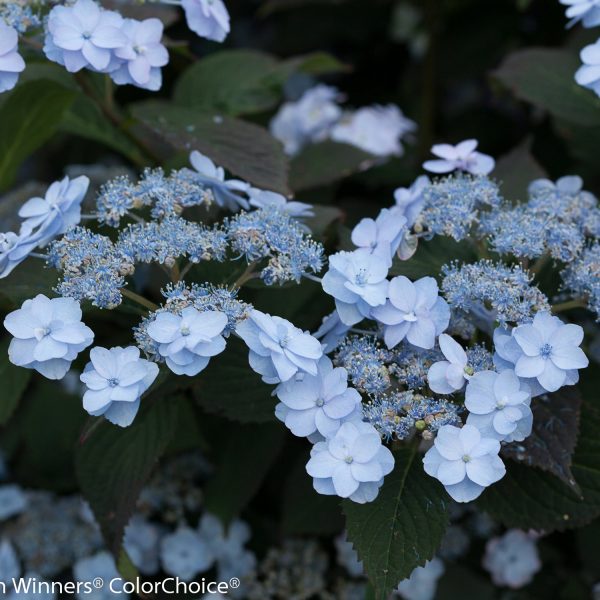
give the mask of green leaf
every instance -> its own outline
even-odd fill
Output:
[[[296,464],[286,480],[283,497],[281,525],[284,534],[289,536],[310,535],[315,536],[333,535],[339,533],[343,528],[343,521],[339,498],[338,497],[319,494],[315,491],[312,484],[313,480],[306,472],[306,464],[309,460],[307,447],[306,452]]]
[[[2,392],[0,395],[0,425],[4,425],[10,418],[17,407],[20,400],[30,380],[32,374],[31,370],[15,366],[11,364],[8,358],[8,348],[10,341],[8,338],[0,342],[0,379],[2,387]]]
[[[0,290],[0,307],[4,309],[12,309],[20,305],[26,300],[32,298],[38,294],[43,294],[48,296],[52,296],[52,290],[58,281],[58,274],[56,270],[47,268],[42,260],[35,258],[30,258],[16,268],[8,277],[3,280]]]
[[[138,577],[140,576],[138,571],[131,559],[125,550],[121,547],[116,565],[117,569],[119,573],[126,581],[135,582]]]
[[[443,236],[437,236],[430,240],[420,240],[415,254],[408,261],[402,261],[396,258],[390,270],[390,276],[403,275],[413,280],[426,276],[430,276],[440,280],[442,267],[454,260],[461,262],[471,262],[477,258],[472,246],[465,242],[457,242],[451,238]]]
[[[554,475],[573,488],[577,494],[582,495],[571,471],[572,457],[576,445],[579,428],[580,411],[582,399],[578,389],[574,387],[567,387],[556,392],[535,399],[532,406],[533,418],[533,430],[531,435],[522,442],[509,444],[503,448],[503,455],[507,457],[532,467],[537,467]]]
[[[422,565],[433,557],[438,548],[448,523],[448,512],[447,495],[440,483],[425,474],[416,447],[401,449],[394,455],[396,463],[393,472],[387,476],[378,496],[373,502],[362,505],[347,500],[343,502],[348,536],[364,565],[368,578],[375,588],[377,600],[385,600],[398,583],[409,576],[414,568]]]
[[[130,427],[123,428],[104,422],[94,431],[76,451],[76,470],[82,493],[89,503],[100,526],[107,546],[115,556],[119,557],[122,544],[123,533],[134,509],[140,492],[154,466],[169,444],[177,423],[177,397],[157,397],[136,419]]]
[[[508,461],[507,474],[501,481],[487,489],[478,501],[481,508],[508,527],[550,531],[575,528],[586,524],[600,516],[600,439],[597,434],[600,429],[600,410],[585,400],[582,406],[580,432],[575,452],[572,459],[571,471],[581,490],[581,496],[577,495],[556,477],[539,469]]]
[[[127,157],[137,156],[139,151],[135,144],[106,118],[96,104],[88,97],[80,95],[69,109],[64,114],[60,127],[62,131],[90,140],[101,143]]]
[[[228,347],[222,355],[211,360],[208,367],[203,371],[202,376],[196,379],[192,390],[194,398],[199,405],[209,413],[219,415],[231,420],[246,423],[263,423],[275,420],[274,411],[276,401],[271,395],[271,388],[262,382],[259,376],[248,367],[248,348],[239,339],[231,338],[228,342]]]
[[[512,53],[493,74],[519,98],[547,111],[553,115],[572,123],[591,126],[600,125],[600,102],[593,92],[578,85],[574,80],[574,75],[580,64],[578,57],[566,50],[541,48],[530,48]]]
[[[290,167],[290,186],[295,192],[332,183],[354,173],[366,170],[375,164],[378,158],[351,145],[329,141],[325,141],[320,143],[308,145],[301,153],[292,159]]]
[[[235,175],[261,188],[288,194],[287,181],[288,162],[280,143],[265,130],[257,125],[228,117],[204,113],[155,101],[135,105],[132,111],[135,117],[170,146],[179,151],[188,153],[195,149],[210,157],[214,162],[230,171]]]
[[[8,188],[12,183],[20,165],[28,156],[46,142],[55,132],[65,112],[73,101],[76,93],[49,79],[43,79],[25,83],[15,89],[0,108],[0,190]]]
[[[247,505],[259,489],[271,466],[277,458],[285,436],[285,428],[278,424],[247,425],[238,427],[223,441],[223,450],[218,460],[213,477],[208,482],[204,491],[204,507],[210,512],[218,516],[225,525],[229,524]]]

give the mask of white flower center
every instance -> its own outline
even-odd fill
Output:
[[[462,456],[462,461],[465,463],[467,463],[471,461],[471,457],[468,455],[466,454]]]
[[[408,322],[415,322],[417,321],[417,317],[413,311],[410,312],[405,314],[404,316],[404,320]]]
[[[353,458],[352,456],[348,456],[344,459],[347,464],[352,464],[354,459]]]
[[[190,335],[190,329],[188,325],[182,325],[180,329],[180,334],[185,337]]]
[[[318,398],[315,402],[315,404],[317,407],[321,407],[323,406],[325,402],[322,398]]]
[[[109,386],[115,388],[113,387],[117,387],[119,384],[119,380],[116,378],[112,378],[108,380],[108,382]]]
[[[499,410],[503,410],[501,409],[505,408],[508,403],[508,398],[505,396],[504,395],[501,399],[496,402],[496,408]]]
[[[39,327],[34,329],[34,334],[35,338],[39,341],[48,335],[51,331],[49,327]]]

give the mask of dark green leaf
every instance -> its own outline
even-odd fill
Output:
[[[235,175],[261,188],[288,194],[287,181],[288,162],[281,145],[264,129],[254,124],[228,117],[203,113],[193,110],[158,102],[149,102],[136,105],[133,109],[133,115],[169,145],[179,151],[188,153],[195,149],[210,157],[214,162],[230,171]]]
[[[15,89],[0,108],[0,190],[8,188],[12,183],[16,173],[23,160],[50,138],[56,130],[64,113],[74,100],[75,93],[57,82],[47,79],[26,82]]]
[[[3,308],[11,309],[21,305],[23,301],[32,298],[38,294],[43,294],[48,296],[52,296],[52,288],[58,283],[58,273],[53,269],[47,268],[42,260],[35,258],[30,258],[20,265],[6,278],[2,281],[2,285],[0,289],[0,306]]]
[[[76,451],[76,471],[83,495],[89,503],[100,526],[107,545],[116,557],[120,555],[123,533],[137,502],[138,496],[152,469],[169,444],[176,427],[178,406],[176,397],[161,397],[154,400],[147,409],[140,413],[130,427],[121,428],[104,421]]]
[[[213,477],[209,481],[205,489],[205,508],[210,512],[220,517],[223,523],[228,524],[244,509],[257,492],[269,469],[277,457],[285,436],[285,428],[278,424],[247,425],[238,427],[223,441],[223,450],[218,460]]]
[[[332,183],[351,174],[368,169],[377,161],[376,157],[353,146],[330,141],[327,141],[307,146],[300,154],[292,159],[290,167],[290,186],[294,192]]]
[[[17,406],[28,384],[31,377],[32,371],[28,369],[17,367],[10,363],[8,356],[8,347],[11,340],[7,338],[0,343],[0,380],[2,387],[2,392],[0,395],[0,425],[4,425],[9,420]]]
[[[222,355],[213,359],[200,377],[195,380],[193,390],[194,398],[201,407],[209,413],[219,415],[235,421],[246,423],[263,423],[275,420],[274,409],[276,401],[271,395],[272,389],[261,381],[260,377],[251,370],[248,365],[248,348],[239,340],[233,338],[229,340],[227,349]]]
[[[447,495],[440,483],[425,474],[419,455],[414,447],[403,449],[395,454],[395,467],[393,472],[387,476],[376,500],[368,504],[360,505],[347,500],[343,502],[348,536],[364,565],[368,577],[375,589],[377,600],[385,600],[399,582],[409,576],[414,568],[422,565],[433,557],[438,548],[448,523]]]
[[[307,445],[306,454],[296,464],[286,480],[282,508],[281,526],[284,534],[289,536],[310,535],[320,536],[338,534],[343,528],[343,520],[339,497],[318,494],[313,488],[312,479],[306,472],[305,466],[309,458],[309,449]]]
[[[486,490],[479,500],[480,507],[508,527],[549,531],[570,529],[584,525],[600,515],[600,439],[597,434],[600,429],[600,410],[585,400],[582,406],[580,433],[571,466],[571,471],[581,490],[582,497],[577,495],[556,477],[539,469],[508,461],[507,468],[507,475],[498,483]]]
[[[531,103],[569,122],[589,126],[600,125],[600,102],[593,92],[578,85],[574,80],[574,75],[580,64],[577,55],[565,50],[541,48],[530,48],[512,53],[493,75],[512,90],[518,98]]]
[[[511,443],[503,448],[503,455],[532,467],[537,467],[558,477],[566,484],[572,487],[577,494],[582,495],[571,471],[572,456],[576,445],[579,428],[579,421],[581,405],[581,395],[575,387],[566,387],[554,393],[534,399],[532,408],[533,414],[533,430],[531,435],[522,442]]]

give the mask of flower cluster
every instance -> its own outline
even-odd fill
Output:
[[[406,136],[416,130],[416,123],[405,117],[396,105],[364,107],[354,111],[343,111],[339,104],[343,97],[335,88],[323,85],[318,85],[305,91],[298,100],[284,103],[270,123],[271,134],[283,143],[286,153],[290,155],[298,154],[306,145],[323,141],[327,139],[354,146],[377,157],[401,156],[404,152],[401,142]]]

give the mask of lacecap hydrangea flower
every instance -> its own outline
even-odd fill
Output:
[[[182,0],[181,4],[184,10],[188,27],[198,35],[207,39],[219,42],[224,41],[230,30],[230,17],[226,7],[222,0]]]
[[[361,397],[357,390],[348,387],[347,379],[348,375],[344,368],[334,368],[330,359],[324,355],[318,362],[318,372],[316,376],[305,374],[299,379],[293,378],[277,387],[275,392],[280,401],[276,408],[276,415],[296,436],[307,437],[317,433],[325,437],[330,437],[339,429],[343,422],[353,417],[362,420]]]
[[[468,383],[465,394],[465,406],[470,413],[467,419],[467,423],[476,427],[480,432],[482,436],[489,437],[508,442],[517,441],[522,441],[531,434],[533,417],[530,407],[531,399],[531,394],[528,387],[522,383],[512,370],[505,370],[499,374],[492,371],[482,371],[475,374]]]
[[[430,183],[430,179],[424,175],[418,177],[412,185],[408,188],[397,188],[394,192],[395,205],[402,210],[402,214],[407,218],[407,227],[412,227],[416,221],[418,216],[424,205],[424,198],[423,191]]]
[[[283,318],[269,315],[253,309],[246,320],[241,322],[236,329],[236,333],[247,345],[249,349],[249,362],[252,369],[261,375],[264,383],[275,384],[288,381],[299,372],[315,376],[318,374],[318,363],[324,353],[319,341],[309,334],[304,332]]]
[[[295,201],[289,201],[282,195],[275,192],[263,190],[256,188],[249,188],[248,193],[250,206],[257,208],[273,207],[295,218],[304,218],[314,216],[313,206],[306,203]]]
[[[324,291],[334,297],[337,311],[342,322],[347,325],[353,325],[370,316],[374,307],[385,304],[388,287],[387,274],[389,265],[378,256],[362,248],[353,252],[339,252],[329,257],[329,269],[322,279],[322,284]]]
[[[122,427],[127,427],[132,423],[139,409],[141,396],[147,390],[157,377],[159,369],[157,364],[141,358],[139,349],[133,346],[128,348],[116,347],[109,349],[97,346],[90,351],[90,360],[79,379],[86,385],[87,389],[83,397],[83,407],[90,414],[94,416],[102,415],[109,421]]]
[[[200,537],[198,532],[188,527],[180,527],[176,532],[167,535],[162,539],[160,553],[163,570],[168,574],[180,578],[185,581],[190,581],[199,573],[208,570],[214,562],[214,554],[206,541]]]
[[[131,596],[122,590],[122,582],[113,557],[108,551],[101,551],[93,555],[79,560],[73,565],[73,574],[75,581],[82,582],[89,582],[92,593],[92,597],[98,600],[103,600],[117,593],[124,598],[127,599]],[[99,590],[92,586],[92,582],[99,577],[106,582],[111,582],[114,593],[110,591],[110,587]],[[78,600],[83,600],[91,596],[83,591],[86,588],[81,588],[77,595]]]
[[[450,425],[445,425],[439,429],[433,445],[424,456],[423,461],[425,472],[441,482],[450,496],[457,502],[469,502],[475,499],[490,485],[500,480],[506,474],[505,466],[498,455],[500,450],[500,442],[496,439],[482,436],[476,427],[466,424],[461,428]]]
[[[343,498],[349,498],[356,503],[366,503],[375,499],[386,475],[392,471],[394,464],[393,456],[389,449],[382,445],[380,436],[371,424],[359,422],[345,422],[333,437],[315,444],[311,451],[311,457],[306,466],[307,473],[314,478],[313,485],[318,494],[337,495]]]
[[[0,93],[10,90],[16,86],[19,75],[25,68],[25,63],[18,51],[18,32],[12,27],[0,20]]]
[[[424,566],[415,568],[407,579],[401,581],[397,588],[397,594],[402,598],[406,600],[434,600],[436,593],[438,580],[445,572],[444,564],[439,558],[436,557],[426,562]]]
[[[354,228],[351,235],[351,239],[354,245],[382,258],[390,267],[394,255],[398,250],[406,232],[407,219],[399,208],[395,207],[389,209],[383,209],[376,219],[368,218],[363,218]]]
[[[454,146],[447,144],[439,144],[432,146],[431,152],[440,159],[427,161],[423,164],[423,168],[434,173],[449,173],[453,171],[458,170],[470,173],[474,175],[488,175],[494,168],[495,162],[492,157],[476,151],[478,144],[478,140],[470,139],[462,142]]]
[[[600,0],[559,0],[560,3],[568,7],[566,11],[567,18],[571,19],[568,25],[568,28],[579,22],[581,22],[585,28],[591,28],[600,25]]]
[[[93,331],[81,322],[82,312],[78,302],[71,298],[56,298],[50,299],[40,293],[34,298],[25,301],[21,308],[8,314],[4,321],[4,326],[14,337],[9,346],[9,360],[17,366],[34,369],[49,379],[62,379],[69,370],[72,362],[82,350],[91,345],[94,337]]]
[[[555,392],[573,378],[572,372],[587,367],[590,362],[580,347],[584,334],[582,327],[574,324],[565,324],[557,317],[545,312],[541,312],[536,314],[531,324],[521,325],[513,330],[512,334],[521,353],[515,364],[515,372],[519,377],[528,378],[536,378],[539,384],[548,392]]]
[[[485,554],[481,565],[491,574],[494,585],[505,586],[514,589],[518,589],[530,583],[537,572],[541,569],[542,565],[534,538],[523,531],[514,529],[507,532],[502,536],[490,539],[486,545]]]
[[[449,394],[461,390],[473,374],[472,370],[468,369],[468,358],[467,354],[460,344],[447,334],[440,334],[438,340],[439,346],[446,360],[435,362],[429,369],[427,376],[429,386],[432,391],[441,394]]]
[[[37,238],[29,229],[25,228],[18,234],[12,232],[0,233],[0,279],[8,276],[19,264],[25,260],[38,244]]]
[[[193,307],[188,307],[183,309],[179,315],[165,311],[157,313],[154,319],[147,327],[148,336],[157,343],[157,350],[159,355],[164,358],[167,365],[175,374],[192,376],[196,375],[208,365],[210,358],[222,352],[225,348],[226,343],[222,334],[228,323],[227,317],[223,312],[210,310],[202,312]]]
[[[160,570],[159,558],[160,540],[163,533],[161,527],[152,523],[139,514],[135,514],[131,519],[126,527],[123,541],[123,545],[129,557],[137,569],[144,575],[155,575]]]
[[[424,277],[412,283],[406,276],[399,276],[392,279],[389,284],[388,299],[385,305],[374,308],[372,312],[372,317],[384,325],[384,339],[388,348],[393,348],[406,338],[408,342],[415,346],[426,349],[434,348],[436,337],[448,327],[450,316],[450,310],[445,300],[439,296],[437,282],[431,277]]]
[[[351,327],[342,322],[337,311],[334,310],[333,312],[323,318],[322,322],[317,331],[312,335],[321,341],[324,351],[330,352],[336,348],[345,338]]]
[[[583,65],[577,71],[575,75],[575,79],[578,84],[594,91],[600,97],[600,39],[598,41],[583,48],[580,54]]]

